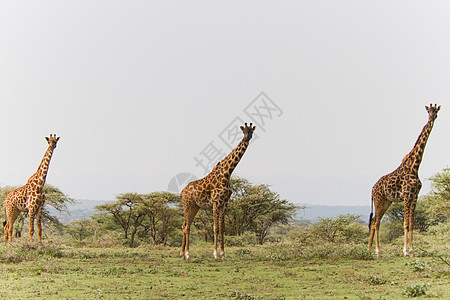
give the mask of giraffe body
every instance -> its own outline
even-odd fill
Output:
[[[244,134],[244,138],[230,154],[216,165],[210,173],[206,177],[189,183],[181,192],[181,200],[185,216],[185,220],[182,227],[183,233],[182,247],[179,255],[184,259],[189,259],[189,242],[190,226],[199,209],[213,209],[214,233],[214,257],[217,258],[217,243],[220,236],[220,255],[223,260],[225,258],[224,245],[224,218],[228,201],[231,195],[231,191],[229,187],[229,180],[233,171],[239,162],[246,150],[256,127],[248,126],[245,122],[245,127],[240,126]]]
[[[380,178],[374,186],[372,190],[372,206],[375,206],[375,215],[372,219],[372,214],[371,212],[369,223],[370,233],[369,244],[368,248],[371,249],[374,236],[376,244],[376,253],[378,257],[380,256],[379,243],[379,228],[381,220],[383,216],[393,202],[404,202],[404,245],[403,252],[405,257],[408,256],[408,245],[409,247],[409,256],[413,258],[413,250],[412,246],[415,208],[417,200],[422,184],[418,175],[418,171],[427,141],[432,129],[440,107],[434,106],[430,104],[430,107],[426,107],[429,117],[427,124],[424,127],[411,152],[404,157],[400,166],[392,172]]]
[[[39,243],[41,243],[42,239],[42,234],[41,219],[43,206],[45,202],[45,196],[42,191],[45,183],[51,157],[59,139],[56,135],[49,135],[51,136],[46,138],[49,146],[36,172],[30,177],[25,185],[10,192],[4,202],[5,216],[7,220],[4,223],[5,234],[4,239],[6,244],[8,240],[12,243],[12,238],[13,224],[21,212],[28,212],[29,216],[29,228],[30,242],[32,242],[32,237],[34,233],[34,219],[36,218]]]

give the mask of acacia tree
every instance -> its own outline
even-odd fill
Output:
[[[264,240],[269,233],[270,228],[271,228],[275,225],[280,225],[278,224],[287,225],[291,221],[296,212],[297,208],[294,204],[290,203],[286,200],[279,199],[279,195],[272,192],[265,196],[272,198],[270,201],[265,201],[264,212],[257,217],[254,221],[253,231],[256,233],[257,239],[258,244],[262,245]]]
[[[111,214],[116,223],[122,228],[124,235],[125,240],[129,240],[129,244],[130,248],[133,245],[135,236],[145,217],[145,213],[142,208],[141,204],[142,200],[142,195],[135,193],[124,193],[126,194],[121,194],[116,197],[117,201],[111,203],[107,203],[94,207],[99,211],[105,211]]]
[[[426,210],[430,217],[437,222],[447,221],[450,217],[450,168],[445,168],[440,172],[434,175],[429,179],[431,182],[431,189],[430,193],[422,198],[426,207]]]
[[[336,243],[342,238],[347,239],[348,227],[357,220],[360,216],[352,214],[342,214],[334,218],[319,218],[319,223],[312,225],[312,232],[315,237],[319,239],[323,239],[329,242]]]
[[[117,196],[115,202],[103,204],[95,207],[97,210],[106,212],[110,214],[115,224],[119,225],[124,234],[124,237],[130,247],[133,246],[136,236],[144,237],[148,235],[154,244],[166,244],[169,234],[175,230],[175,223],[177,228],[181,227],[180,216],[179,210],[173,204],[179,202],[179,196],[164,192],[156,192],[154,193],[146,194],[128,193]]]
[[[270,190],[270,186],[266,184],[254,185],[245,179],[236,177],[229,183],[233,192],[229,206],[228,223],[234,234],[241,235],[246,231],[250,231],[256,234],[258,244],[262,244],[269,233],[270,228],[279,224],[286,224],[291,221],[298,207],[286,200],[281,199],[279,194]]]
[[[211,210],[205,209],[200,209],[197,215],[193,220],[193,224],[197,231],[199,236],[203,238],[205,242],[212,241],[214,237],[213,228],[213,219],[212,208]],[[226,233],[228,234],[227,224],[226,228]]]
[[[86,238],[92,235],[92,230],[91,223],[96,221],[94,220],[90,220],[82,219],[84,220],[80,220],[72,222],[66,226],[66,230],[65,231],[75,240],[80,243]]]
[[[162,244],[166,245],[169,234],[181,226],[181,211],[175,207],[175,204],[180,202],[180,197],[176,195],[166,192],[156,192],[148,194],[142,196],[141,208],[147,217],[144,224],[145,231],[148,232],[152,240],[153,244]]]

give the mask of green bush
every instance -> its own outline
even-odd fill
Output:
[[[369,285],[383,285],[387,283],[388,281],[382,278],[374,276],[371,276],[365,280]]]
[[[46,243],[39,247],[37,244],[31,244],[27,243],[20,244],[13,246],[6,247],[1,249],[0,254],[3,262],[16,263],[23,261],[31,261],[39,259],[40,257],[51,258],[62,258],[64,255],[62,250],[62,246],[55,244],[48,244]]]
[[[329,257],[333,254],[335,250],[334,245],[328,244],[324,244],[326,245],[318,245],[310,248],[303,252],[303,256],[306,258],[325,258]]]
[[[225,245],[228,246],[237,246],[241,247],[249,245],[255,245],[256,243],[256,235],[253,233],[249,232],[245,232],[245,233],[241,235],[231,236],[226,236],[225,239]]]
[[[408,266],[412,268],[413,272],[419,272],[432,271],[432,269],[431,265],[427,262],[425,261],[415,260],[408,263],[407,264]]]
[[[309,225],[305,226],[299,226],[287,233],[287,239],[290,240],[294,241],[297,245],[310,245],[314,244],[318,241],[317,240],[313,235],[312,231],[313,225]]]
[[[249,249],[245,248],[239,248],[241,249],[237,249],[235,252],[235,255],[239,257],[243,257],[242,256],[250,254],[252,252]]]
[[[403,295],[407,296],[408,297],[418,297],[426,294],[427,289],[429,288],[429,284],[421,283],[423,284],[412,284],[405,288]]]
[[[382,222],[380,227],[380,231],[379,235],[380,237],[381,243],[385,244],[387,243],[391,243],[400,238],[400,237],[403,238],[404,231],[403,226],[401,223],[397,222]]]
[[[250,300],[257,299],[261,299],[264,297],[256,296],[252,296],[251,294],[247,294],[243,292],[239,291],[233,291],[230,296],[233,298],[231,299],[243,299]]]
[[[344,257],[352,259],[363,260],[370,260],[374,259],[373,252],[373,251],[368,250],[366,246],[364,245],[351,245],[347,256],[344,256]]]

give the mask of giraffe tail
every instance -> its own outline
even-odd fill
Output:
[[[372,198],[371,205],[371,212],[369,216],[369,223],[368,225],[369,229],[369,233],[370,233],[373,217],[373,200]]]
[[[5,221],[3,223],[3,227],[4,229],[7,223],[7,219],[6,208],[4,208],[4,211],[5,215],[4,213]]]

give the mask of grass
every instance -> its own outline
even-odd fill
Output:
[[[407,259],[395,254],[399,249],[386,247],[383,259],[372,259],[358,246],[337,252],[320,250],[318,255],[306,255],[284,245],[276,245],[226,248],[227,260],[218,262],[212,258],[212,246],[203,244],[191,246],[191,261],[187,262],[179,259],[179,248],[142,246],[137,248],[72,248],[47,239],[42,247],[19,241],[11,247],[0,246],[0,299],[312,299],[402,299],[423,293],[429,298],[450,298],[449,269],[442,261],[430,256]]]

